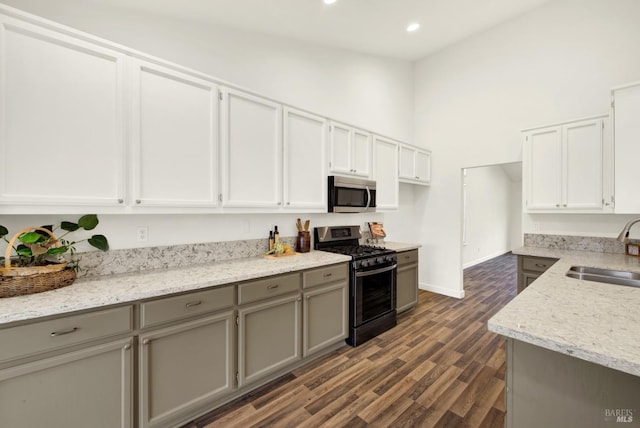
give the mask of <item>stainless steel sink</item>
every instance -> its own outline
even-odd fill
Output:
[[[572,266],[566,274],[567,277],[584,280],[635,287],[640,287],[640,273],[596,268],[581,266]]]

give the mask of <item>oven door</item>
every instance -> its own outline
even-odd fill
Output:
[[[352,295],[353,300],[351,315],[353,313],[352,326],[356,327],[376,319],[395,310],[396,304],[396,286],[397,266],[394,262],[393,264],[377,265],[372,268],[366,269],[359,269],[354,272]]]

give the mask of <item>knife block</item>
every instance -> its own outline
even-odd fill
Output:
[[[305,253],[310,251],[310,232],[308,231],[300,231],[302,232],[298,232],[298,235],[296,241],[296,246],[295,251],[301,253]]]

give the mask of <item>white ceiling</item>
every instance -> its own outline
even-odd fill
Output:
[[[338,0],[334,5],[325,5],[322,0],[88,0],[96,4],[195,21],[286,37],[370,54],[413,61],[526,12],[552,0]],[[419,22],[422,27],[412,34],[404,31],[410,22]]]

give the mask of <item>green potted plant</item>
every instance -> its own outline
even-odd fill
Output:
[[[102,251],[106,251],[110,248],[107,238],[103,235],[93,235],[89,238],[77,241],[68,239],[69,234],[78,230],[93,230],[99,223],[97,215],[93,214],[83,215],[77,222],[62,221],[59,226],[48,225],[40,227],[31,226],[18,231],[10,240],[6,239],[10,231],[0,224],[0,236],[7,244],[4,259],[4,267],[0,267],[0,297],[6,297],[43,291],[72,284],[76,277],[76,272],[79,268],[78,264],[74,257],[76,249],[75,245],[86,240],[90,245]],[[62,255],[69,253],[70,257],[68,263]],[[57,238],[55,234],[60,230],[64,231]]]

